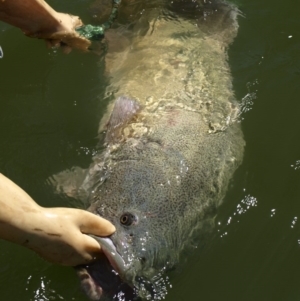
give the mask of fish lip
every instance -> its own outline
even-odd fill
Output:
[[[102,257],[88,265],[78,267],[78,274],[81,280],[82,286],[83,289],[90,299],[96,301],[103,300],[116,300],[115,297],[122,293],[122,300],[142,300],[143,290],[141,292],[139,286],[140,280],[146,279],[150,280],[153,278],[146,278],[150,275],[144,275],[144,266],[139,256],[131,256],[130,247],[132,246],[114,234],[108,237],[101,237],[89,234],[89,236],[95,239],[100,244],[102,251]],[[149,295],[154,296],[151,285],[148,280],[149,286],[148,288],[148,284],[142,285]],[[110,275],[106,274],[105,278],[99,276],[103,271],[107,271],[108,267]],[[114,239],[116,239],[118,243],[121,239],[121,251],[117,249],[119,245],[114,243]],[[125,259],[121,256],[124,247],[124,251]]]
[[[130,265],[125,263],[124,259],[122,257],[117,250],[111,238],[107,237],[101,237],[93,235],[89,235],[92,237],[96,240],[98,241],[98,242],[101,246],[102,251],[109,261],[111,265],[122,279],[124,279],[126,275],[130,268]]]
[[[75,267],[78,276],[81,283],[81,287],[86,294],[91,300],[96,301],[102,301],[122,300],[117,297],[120,295],[124,296],[124,300],[135,300],[136,295],[134,289],[126,283],[122,281],[120,277],[112,270],[112,267],[107,257],[103,253],[103,258],[92,263],[88,265],[83,265]]]
[[[130,264],[126,264],[122,257],[118,252],[111,238],[107,237],[100,237],[92,235],[88,235],[95,239],[101,246],[102,251],[102,257],[95,261],[87,265],[82,265],[75,267],[80,280],[81,280],[81,285],[83,290],[91,300],[95,301],[104,300],[114,300],[115,296],[120,293],[124,293],[126,297],[124,300],[133,300],[136,296],[133,288],[134,284],[128,276],[132,274],[132,268]],[[99,276],[104,271],[109,273],[105,277]]]

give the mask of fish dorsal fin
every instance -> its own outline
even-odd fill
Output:
[[[115,102],[114,107],[109,120],[107,124],[107,127],[106,142],[115,142],[117,141],[120,134],[120,130],[122,126],[129,123],[135,115],[139,112],[141,108],[139,103],[135,100],[125,96],[119,96]]]

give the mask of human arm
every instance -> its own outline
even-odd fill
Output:
[[[86,234],[93,234],[97,236],[107,236],[111,234],[115,231],[115,227],[108,221],[84,210],[69,208],[44,208],[35,203],[29,195],[18,186],[0,173],[0,238],[4,239],[31,249],[47,260],[54,263],[65,265],[73,266],[90,262],[99,255],[101,248],[98,242]]]
[[[56,44],[61,42],[69,47],[76,48],[86,51],[91,44],[89,40],[80,36],[74,29],[82,25],[81,21],[78,17],[67,14],[57,12],[53,9],[43,0],[0,0],[0,20],[1,20],[19,28],[28,36],[45,39],[52,45]]]

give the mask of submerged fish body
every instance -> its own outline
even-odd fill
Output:
[[[136,35],[123,51],[115,51],[108,45],[115,34],[113,29],[107,33],[108,49],[106,56],[107,73],[111,77],[107,92],[113,94],[116,100],[108,109],[110,117],[101,122],[100,131],[105,130],[104,150],[93,158],[93,162],[85,172],[74,196],[85,198],[90,205],[88,210],[109,220],[116,226],[116,232],[109,239],[98,238],[106,256],[103,260],[84,267],[77,268],[85,290],[91,299],[97,300],[106,295],[113,299],[132,300],[137,297],[154,299],[163,297],[163,288],[153,284],[165,270],[174,267],[179,259],[181,251],[193,241],[206,222],[212,219],[225,194],[229,181],[242,159],[244,142],[238,118],[239,110],[232,89],[230,70],[227,61],[226,48],[236,35],[238,25],[236,19],[238,12],[236,8],[222,1],[199,1],[198,13],[195,18],[186,17],[183,10],[178,11],[176,5],[181,6],[191,1],[175,1],[173,14],[166,16],[163,10],[145,13],[142,22],[138,22],[133,30],[141,31],[141,24],[147,24],[140,35]]]

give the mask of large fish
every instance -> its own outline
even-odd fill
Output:
[[[178,263],[181,251],[196,240],[206,221],[211,221],[225,194],[229,181],[242,159],[244,142],[239,122],[239,108],[234,97],[226,51],[227,47],[236,35],[238,26],[236,18],[239,13],[235,6],[219,0],[175,1],[161,1],[156,5],[150,1],[125,31],[124,26],[107,31],[106,39],[108,47],[105,57],[106,72],[110,79],[107,91],[115,100],[108,108],[108,115],[101,121],[100,132],[102,150],[93,158],[93,162],[87,170],[73,169],[76,179],[72,183],[71,172],[63,173],[57,177],[61,190],[88,203],[88,210],[109,220],[116,226],[116,231],[110,238],[98,238],[104,251],[103,259],[87,266],[77,267],[85,291],[92,300],[98,300],[105,296],[115,300],[132,300],[137,297],[159,299],[165,295],[165,286],[162,282],[164,271],[173,267]]]

